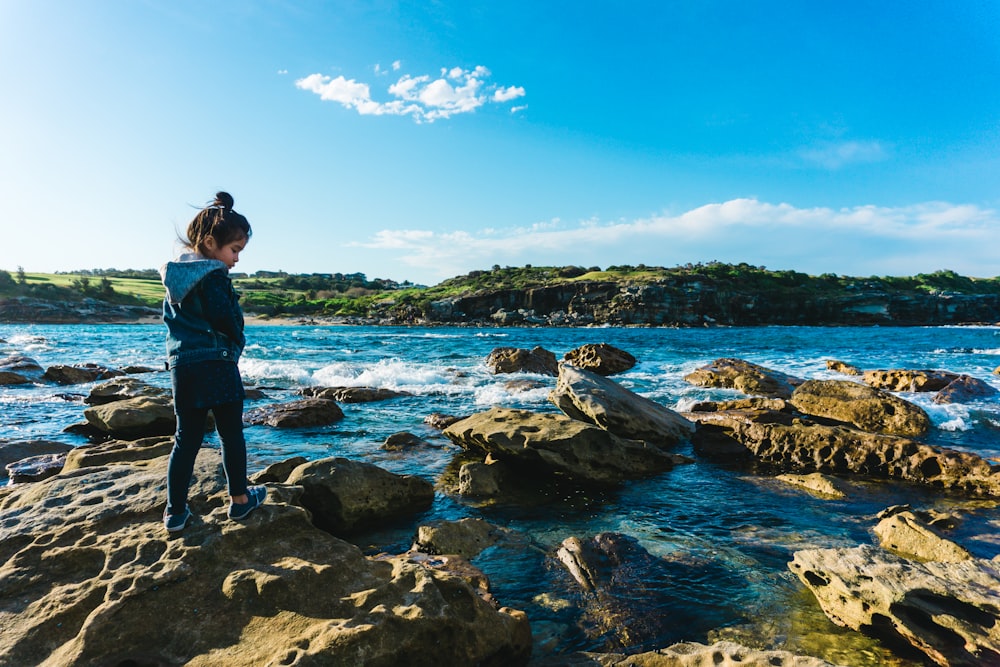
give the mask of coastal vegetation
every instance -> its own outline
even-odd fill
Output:
[[[525,300],[510,299],[510,293],[541,293],[561,288],[591,291],[595,285],[625,293],[649,285],[671,294],[711,293],[716,300],[720,294],[731,300],[764,299],[769,303],[799,304],[842,299],[876,293],[885,298],[908,298],[932,296],[1000,296],[1000,277],[974,279],[949,270],[904,277],[890,276],[853,277],[827,273],[815,276],[792,270],[773,270],[744,263],[707,262],[671,267],[636,265],[539,267],[528,265],[517,267],[494,265],[491,269],[474,271],[428,286],[379,278],[370,279],[363,273],[326,273],[294,274],[281,271],[259,271],[253,274],[233,273],[234,284],[241,294],[244,310],[254,315],[284,317],[387,317],[402,321],[440,318],[440,303],[451,302],[467,307],[471,300],[507,295],[505,305],[521,308]],[[94,269],[60,273],[29,273],[19,267],[14,271],[0,270],[0,300],[20,297],[51,301],[77,302],[88,299],[129,306],[159,307],[164,292],[157,271],[150,269],[136,270]]]

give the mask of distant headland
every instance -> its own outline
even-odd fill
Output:
[[[1000,278],[971,278],[946,270],[906,277],[854,277],[829,274],[814,276],[795,271],[777,271],[751,265],[708,262],[667,268],[643,265],[606,267],[494,267],[451,278],[433,286],[368,278],[364,274],[260,272],[253,274],[231,274],[248,316],[276,321],[312,321],[339,324],[489,326],[651,326],[678,327],[733,326],[915,326],[993,324],[1000,322]],[[158,317],[163,291],[156,270],[91,270],[51,274],[27,273],[20,269],[13,273],[0,269],[0,323],[80,323],[148,321]]]

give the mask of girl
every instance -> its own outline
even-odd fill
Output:
[[[182,531],[191,516],[187,496],[196,457],[204,439],[208,412],[212,412],[221,441],[223,465],[231,500],[228,517],[240,521],[262,504],[266,496],[265,486],[248,486],[246,474],[246,452],[242,417],[245,394],[237,363],[245,344],[243,315],[228,273],[236,264],[251,235],[251,228],[246,218],[233,210],[234,200],[229,193],[219,192],[212,203],[198,213],[188,226],[184,254],[160,268],[160,272],[166,291],[163,308],[163,319],[167,328],[167,363],[171,374],[176,422],[174,445],[170,454],[167,481],[168,503],[164,513],[164,524],[168,532]]]

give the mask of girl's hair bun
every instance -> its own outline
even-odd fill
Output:
[[[233,209],[234,203],[234,199],[229,193],[222,191],[216,193],[214,202],[211,205],[220,207],[227,212]]]

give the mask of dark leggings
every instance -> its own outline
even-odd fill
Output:
[[[209,410],[213,411],[216,427],[221,440],[222,460],[230,496],[241,496],[247,492],[246,463],[246,448],[243,430],[243,401],[236,401],[211,408],[190,408],[176,410],[176,430],[174,443],[169,460],[167,483],[168,504],[167,513],[173,515],[183,514],[187,504],[187,493],[191,482],[196,457],[205,437],[206,421]]]

